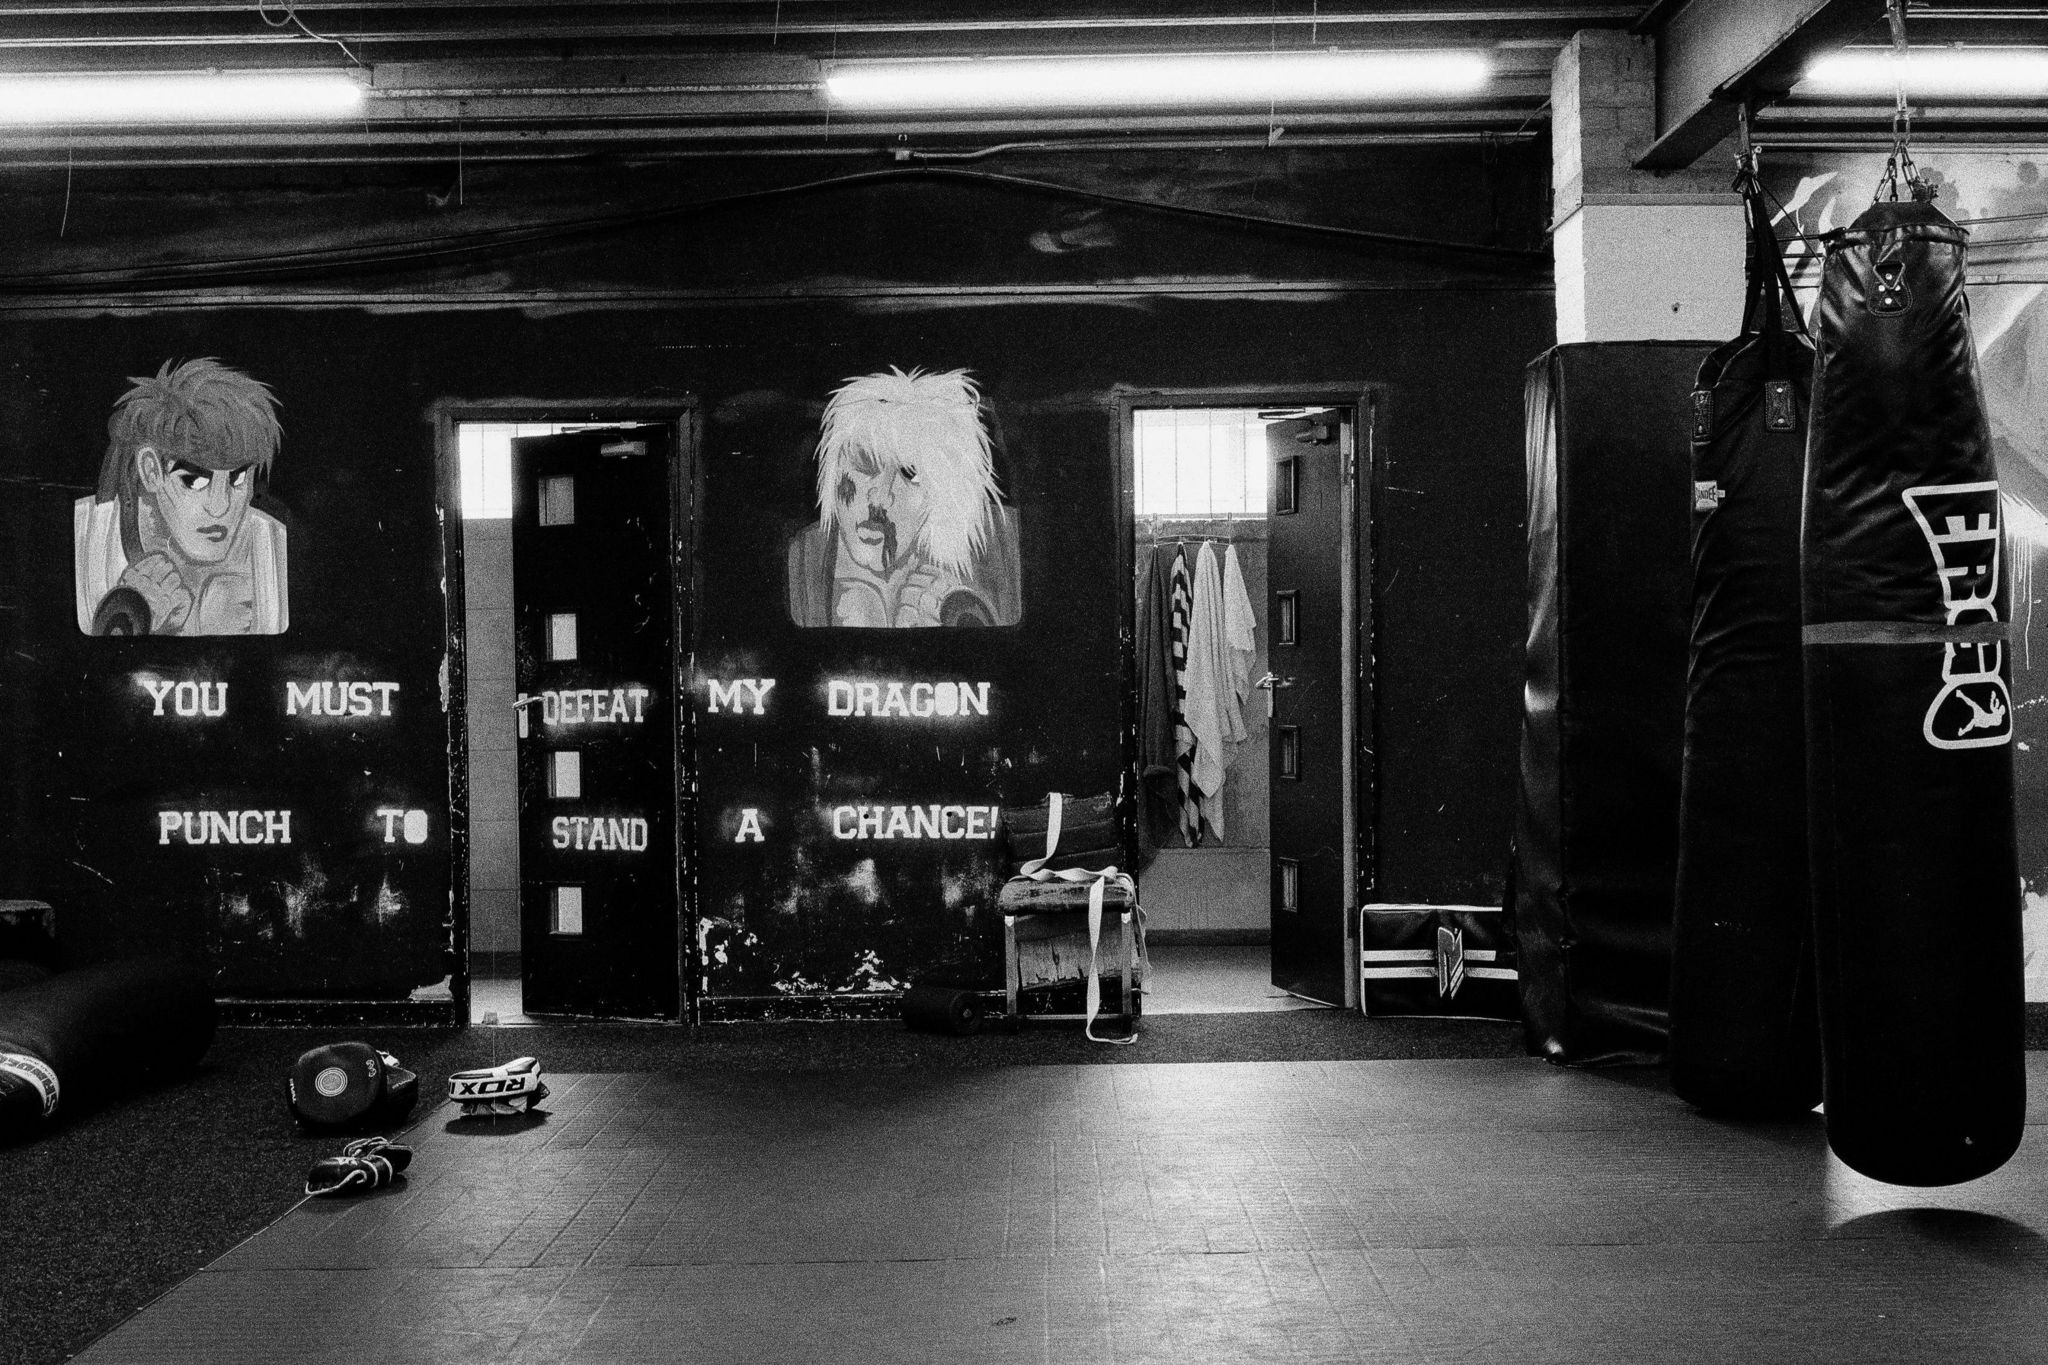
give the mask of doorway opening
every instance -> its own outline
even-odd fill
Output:
[[[1362,403],[1248,395],[1257,405],[1204,395],[1146,394],[1125,408],[1136,651],[1134,722],[1141,850],[1140,894],[1155,952],[1146,1012],[1217,1012],[1355,1005],[1357,658],[1357,451]]]
[[[524,405],[443,414],[440,436],[457,495],[463,588],[462,638],[465,663],[463,738],[466,757],[467,851],[454,875],[466,885],[470,1022],[509,1025],[535,1022],[524,1012],[521,827],[513,526],[513,441],[642,425],[650,420],[676,421],[676,414],[595,415],[583,421],[533,420],[548,414],[521,410]]]

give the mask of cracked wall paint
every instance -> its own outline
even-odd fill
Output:
[[[2022,893],[2023,915],[2024,968],[2027,1000],[2031,1002],[2048,1001],[2048,894],[2025,887]]]

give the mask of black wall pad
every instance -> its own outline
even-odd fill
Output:
[[[1529,1051],[1569,1064],[1661,1060],[1666,1044],[1689,603],[1689,395],[1710,345],[1693,341],[1563,344],[1531,363],[1525,384],[1529,565],[1529,622],[1513,900],[1521,957],[1523,1011]]]
[[[1820,358],[1808,450],[1802,568],[1812,871],[1828,1136],[1836,1155],[1866,1176],[1898,1184],[1935,1185],[1977,1178],[1996,1168],[2018,1147],[2024,1124],[2022,933],[2012,777],[2013,730],[2002,514],[1964,294],[1964,233],[1929,203],[1877,202],[1830,243],[1813,329]]]

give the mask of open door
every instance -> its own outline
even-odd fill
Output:
[[[683,1004],[677,827],[675,488],[681,486],[673,429],[651,424],[514,440],[512,528],[518,736],[521,949],[525,1012],[625,1018],[680,1018]]]
[[[1347,935],[1354,881],[1350,678],[1352,615],[1348,592],[1354,524],[1353,436],[1348,413],[1326,410],[1266,426],[1269,473],[1268,570],[1269,673],[1260,683],[1271,699],[1271,912],[1272,984],[1293,994],[1333,1005],[1350,1004]]]

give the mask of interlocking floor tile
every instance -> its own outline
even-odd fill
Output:
[[[2048,1156],[2030,1139],[2003,1171],[1952,1190],[1905,1190],[1860,1179],[1829,1157],[1819,1120],[1748,1126],[1703,1120],[1642,1075],[1581,1073],[1507,1060],[1026,1067],[940,1074],[899,1071],[554,1076],[546,1119],[476,1123],[439,1109],[409,1137],[418,1155],[400,1186],[351,1201],[310,1200],[91,1347],[85,1365],[499,1361],[523,1365],[961,1364],[1106,1365],[1618,1362],[2048,1360]],[[2031,1117],[2043,1119],[2048,1054],[2033,1053]]]

